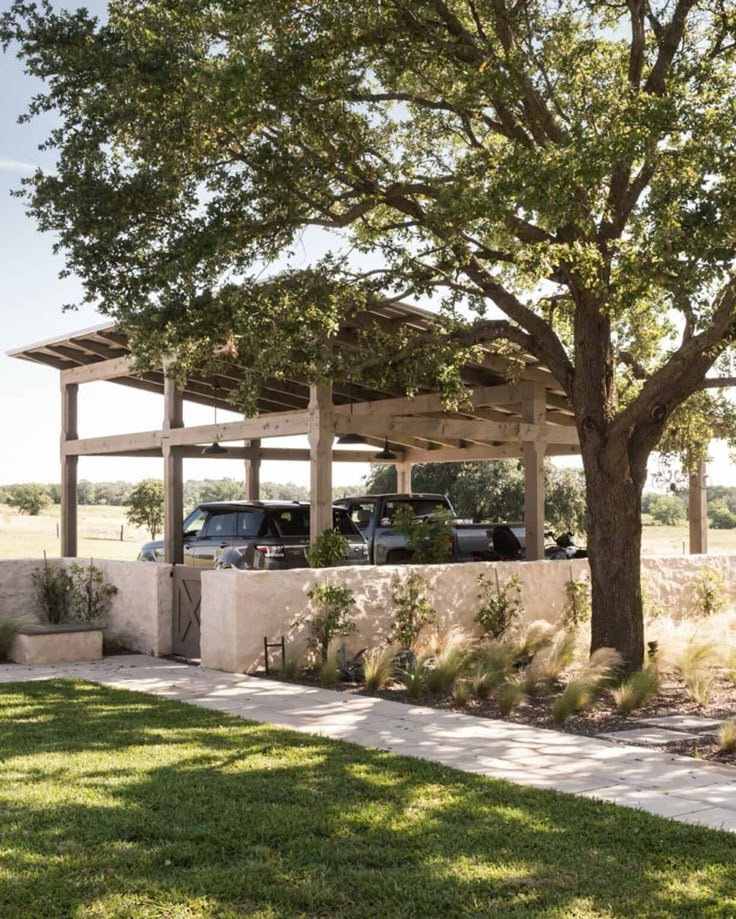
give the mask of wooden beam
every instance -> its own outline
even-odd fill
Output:
[[[118,377],[131,375],[132,359],[128,356],[108,359],[62,371],[62,382],[75,384],[114,379]]]
[[[184,560],[183,555],[183,459],[171,446],[169,436],[163,439],[164,473],[164,560],[170,564],[182,564]],[[183,401],[182,394],[173,381],[167,377],[164,384],[164,410],[163,431],[170,435],[172,430],[183,428]]]
[[[708,526],[707,503],[706,470],[705,460],[700,460],[696,468],[690,475],[689,490],[689,554],[708,554]]]
[[[66,448],[69,443],[75,442],[78,436],[78,385],[74,383],[69,384],[62,379],[61,386],[61,481],[60,504],[60,553],[62,557],[76,557],[78,552],[77,541],[77,511],[78,456],[66,453]]]
[[[545,445],[542,438],[536,440],[526,441],[523,445],[523,458],[525,478],[525,493],[524,497],[526,550],[525,555],[526,560],[544,560],[544,519],[545,505],[544,482],[544,467]],[[526,388],[526,397],[522,404],[522,417],[525,422],[541,429],[545,427],[546,404],[544,387],[538,384],[524,384]]]
[[[437,393],[429,393],[410,397],[404,397],[336,406],[334,410],[336,418],[365,416],[382,417],[404,414],[418,414],[428,412],[443,411],[444,407],[441,395]],[[519,387],[524,384],[505,384],[507,385],[479,387],[468,391],[468,404],[474,406],[491,406],[496,403],[501,404],[512,404],[522,401],[524,390]]]
[[[333,528],[332,511],[332,446],[335,435],[331,384],[322,382],[310,386],[309,417],[310,477],[310,540],[313,544],[319,533]]]
[[[263,437],[275,437],[307,434],[309,427],[309,413],[305,411],[274,413],[245,420],[173,429],[165,433],[171,446],[202,445],[213,442],[226,442]],[[131,453],[162,448],[164,432],[159,430],[83,439],[65,444],[66,453],[77,455],[101,455],[117,453]]]

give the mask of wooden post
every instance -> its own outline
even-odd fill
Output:
[[[260,455],[256,458],[249,458],[244,461],[245,469],[245,476],[246,498],[251,501],[256,501],[260,500],[260,472],[261,462]],[[244,442],[244,446],[254,448],[260,450],[261,444],[261,439],[251,439]]]
[[[168,437],[164,436],[162,443],[164,462],[164,560],[168,563],[183,563],[183,459],[171,445]],[[166,377],[164,393],[164,414],[163,427],[164,433],[183,426],[183,400],[181,391],[177,388],[173,380]]]
[[[544,559],[544,516],[545,504],[544,481],[544,465],[545,445],[540,439],[522,444],[525,479],[525,519],[526,551],[525,556],[527,560],[537,560]],[[522,420],[527,423],[544,426],[546,412],[545,387],[538,385],[530,385],[528,394],[522,403]]]
[[[314,541],[318,534],[324,530],[332,528],[332,448],[334,437],[334,414],[332,402],[332,384],[323,382],[310,386],[309,418],[310,478],[310,541]]]
[[[412,469],[412,463],[408,462],[396,463],[397,477],[397,493],[402,494],[410,494],[412,489],[411,483]]]
[[[690,473],[689,494],[689,554],[708,554],[708,526],[707,503],[706,470],[706,464],[704,460],[699,460],[697,467]]]
[[[66,442],[78,439],[78,384],[61,383],[62,406],[61,417],[61,482],[60,505],[61,520],[60,553],[62,557],[77,557],[77,528],[78,456],[66,453]]]

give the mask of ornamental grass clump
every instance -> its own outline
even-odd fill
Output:
[[[676,674],[684,683],[687,693],[696,703],[703,705],[707,703],[711,696],[715,681],[715,675],[714,668],[719,657],[718,646],[712,641],[705,641],[693,636],[674,658],[675,670]]]
[[[325,658],[321,663],[319,673],[319,677],[320,683],[324,686],[333,686],[339,681],[341,673],[340,656],[340,649],[336,647],[330,647]]]
[[[555,637],[555,629],[553,625],[544,620],[535,620],[528,625],[520,642],[519,647],[519,656],[522,658],[536,655],[544,649],[550,646]]]
[[[420,656],[410,666],[399,672],[399,679],[403,683],[409,698],[415,700],[421,697],[427,689],[427,677],[429,670],[429,662],[430,658],[427,656]]]
[[[495,700],[501,715],[508,716],[514,708],[520,704],[523,700],[525,695],[522,687],[517,681],[509,680],[500,684],[495,690],[494,695]]]
[[[16,636],[26,629],[34,625],[36,621],[32,617],[23,615],[18,615],[0,620],[0,660],[5,660]]]
[[[657,694],[659,687],[659,675],[656,666],[650,665],[642,670],[632,673],[618,686],[613,689],[613,699],[620,714],[627,716]]]
[[[368,650],[362,658],[363,676],[366,688],[371,691],[383,690],[393,682],[396,676],[397,649],[390,646],[376,647]]]
[[[457,680],[453,686],[452,693],[452,697],[453,703],[459,707],[465,707],[471,699],[471,687],[467,680]]]
[[[496,687],[509,678],[513,671],[516,658],[517,650],[513,643],[506,641],[494,641],[483,644],[475,650],[469,670],[475,691],[479,698],[488,698]]]
[[[615,680],[621,669],[622,659],[619,653],[609,648],[600,648],[593,653],[583,670],[567,684],[561,695],[553,702],[552,715],[556,723],[564,723],[574,714],[586,708]]]
[[[720,726],[718,734],[718,745],[720,750],[724,752],[732,752],[736,751],[736,720],[732,719],[727,719]]]

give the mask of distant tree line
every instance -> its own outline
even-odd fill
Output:
[[[663,494],[650,492],[643,495],[642,503],[643,523],[653,525],[666,525],[673,526],[683,524],[688,518],[688,490],[684,490],[674,493]],[[710,527],[714,529],[736,529],[736,487],[726,486],[709,486],[707,492],[707,508]]]

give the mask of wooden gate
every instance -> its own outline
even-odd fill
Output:
[[[173,571],[173,620],[172,653],[190,659],[200,659],[200,620],[201,598],[201,570],[187,565],[175,565]]]

